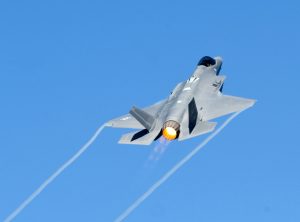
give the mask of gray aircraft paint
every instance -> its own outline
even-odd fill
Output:
[[[121,128],[131,128],[139,129],[141,130],[123,135],[119,142],[123,144],[131,144],[148,145],[161,136],[162,130],[170,120],[178,124],[178,140],[184,140],[215,130],[216,122],[208,122],[212,119],[249,108],[255,103],[255,100],[231,96],[223,95],[221,89],[226,77],[219,74],[222,65],[222,61],[221,57],[214,57],[214,64],[208,66],[199,64],[190,78],[186,81],[179,83],[174,89],[168,98],[144,109],[132,108],[129,114],[120,117],[107,122],[106,126]]]

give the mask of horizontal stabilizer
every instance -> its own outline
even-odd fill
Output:
[[[134,132],[123,135],[119,141],[120,144],[126,144],[145,145],[149,145],[157,138],[160,133],[160,129],[156,130],[154,130],[151,132],[150,132],[146,129],[143,130]]]
[[[189,130],[180,130],[180,132],[178,140],[180,141],[192,138],[198,136],[202,134],[208,133],[214,130],[217,124],[216,122],[198,121],[192,132],[190,133],[189,134]]]
[[[118,118],[111,120],[108,122],[106,124],[107,127],[124,128],[145,129],[144,128],[144,126],[139,123],[132,115],[128,114],[123,116],[122,116]]]

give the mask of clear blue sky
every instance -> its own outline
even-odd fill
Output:
[[[299,117],[300,5],[299,1],[157,1],[11,1],[5,0],[0,3],[0,218],[2,220],[13,210],[55,170],[84,144],[98,127],[107,120],[128,112],[132,105],[143,106],[149,105],[167,96],[176,83],[189,77],[199,59],[205,55],[222,56],[224,61],[222,71],[227,77],[223,93],[257,99],[258,103],[234,120],[230,125],[128,217],[127,222],[184,222],[215,221],[246,222],[261,221],[265,222],[300,221],[300,164]],[[25,209],[15,220],[21,222],[112,221],[140,195],[178,161],[203,140],[204,136],[180,143],[173,142],[158,163],[152,168],[143,167],[154,146],[144,147],[117,144],[119,137],[128,130],[106,128],[93,146]]]

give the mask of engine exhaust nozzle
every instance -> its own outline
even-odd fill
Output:
[[[166,122],[165,121],[163,128],[162,133],[164,137],[168,140],[173,140],[177,138],[179,133],[180,124],[175,121],[171,120],[170,120]]]

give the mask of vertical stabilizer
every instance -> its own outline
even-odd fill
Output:
[[[140,109],[136,107],[132,107],[131,111],[130,109],[130,114],[139,122],[149,131],[153,127],[155,120],[155,118],[151,115],[143,110]]]

